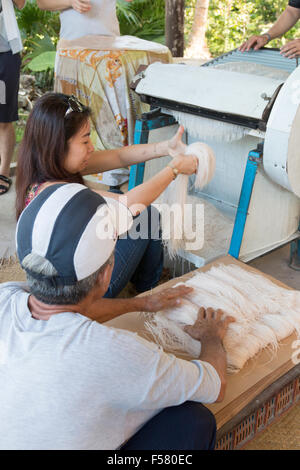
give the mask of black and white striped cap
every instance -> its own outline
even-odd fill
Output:
[[[31,253],[41,256],[51,262],[58,274],[51,279],[47,278],[52,284],[59,285],[72,285],[97,271],[108,259],[114,249],[118,236],[130,229],[133,220],[130,212],[127,207],[115,199],[111,198],[105,198],[81,184],[73,183],[63,183],[49,186],[36,196],[22,213],[17,224],[16,235],[17,252],[21,265],[25,257]],[[26,268],[27,272],[37,279],[41,279],[46,277]]]

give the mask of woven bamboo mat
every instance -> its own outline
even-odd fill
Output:
[[[24,272],[21,268],[19,262],[15,259],[17,258],[11,258],[10,260],[6,260],[1,262],[0,265],[0,283],[6,282],[17,281],[25,281],[26,277]]]
[[[257,435],[254,439],[244,446],[242,450],[300,450],[300,407],[298,403],[276,422],[272,424],[265,430],[261,433]]]

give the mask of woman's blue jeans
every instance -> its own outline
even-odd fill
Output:
[[[163,265],[163,248],[161,239],[160,218],[159,211],[152,206],[148,206],[140,215],[135,217],[132,228],[118,239],[115,250],[115,261],[111,281],[108,289],[104,297],[109,298],[113,298],[117,296],[127,284],[130,280],[134,285],[138,292],[143,292],[156,286],[161,276]]]

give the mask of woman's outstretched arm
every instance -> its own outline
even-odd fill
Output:
[[[183,154],[185,150],[186,146],[182,141],[182,136],[184,132],[183,126],[180,126],[178,130],[172,139],[156,143],[127,146],[111,150],[95,151],[91,157],[88,164],[83,173],[84,175],[102,172],[133,165],[139,163],[163,156],[169,156],[174,157],[179,154]]]
[[[167,166],[146,182],[139,185],[124,194],[118,194],[110,192],[99,191],[95,191],[106,197],[111,197],[117,199],[129,208],[133,216],[135,216],[142,212],[144,209],[157,199],[157,198],[167,187],[174,179],[174,172],[172,168],[174,168],[181,174],[191,175],[197,171],[198,161],[197,157],[193,155],[179,155],[172,159],[171,166]]]

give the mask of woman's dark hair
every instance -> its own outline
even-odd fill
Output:
[[[71,111],[69,104],[69,96],[61,93],[47,93],[40,98],[36,103],[31,112],[26,125],[24,135],[18,154],[18,159],[16,185],[16,214],[18,219],[25,206],[26,194],[30,185],[35,184],[40,184],[49,181],[59,181],[61,180],[69,182],[83,183],[82,177],[79,173],[73,174],[65,170],[64,163],[68,148],[68,140],[78,132],[88,119],[91,114],[90,108],[81,105],[81,111],[73,111],[66,114],[67,110]]]

